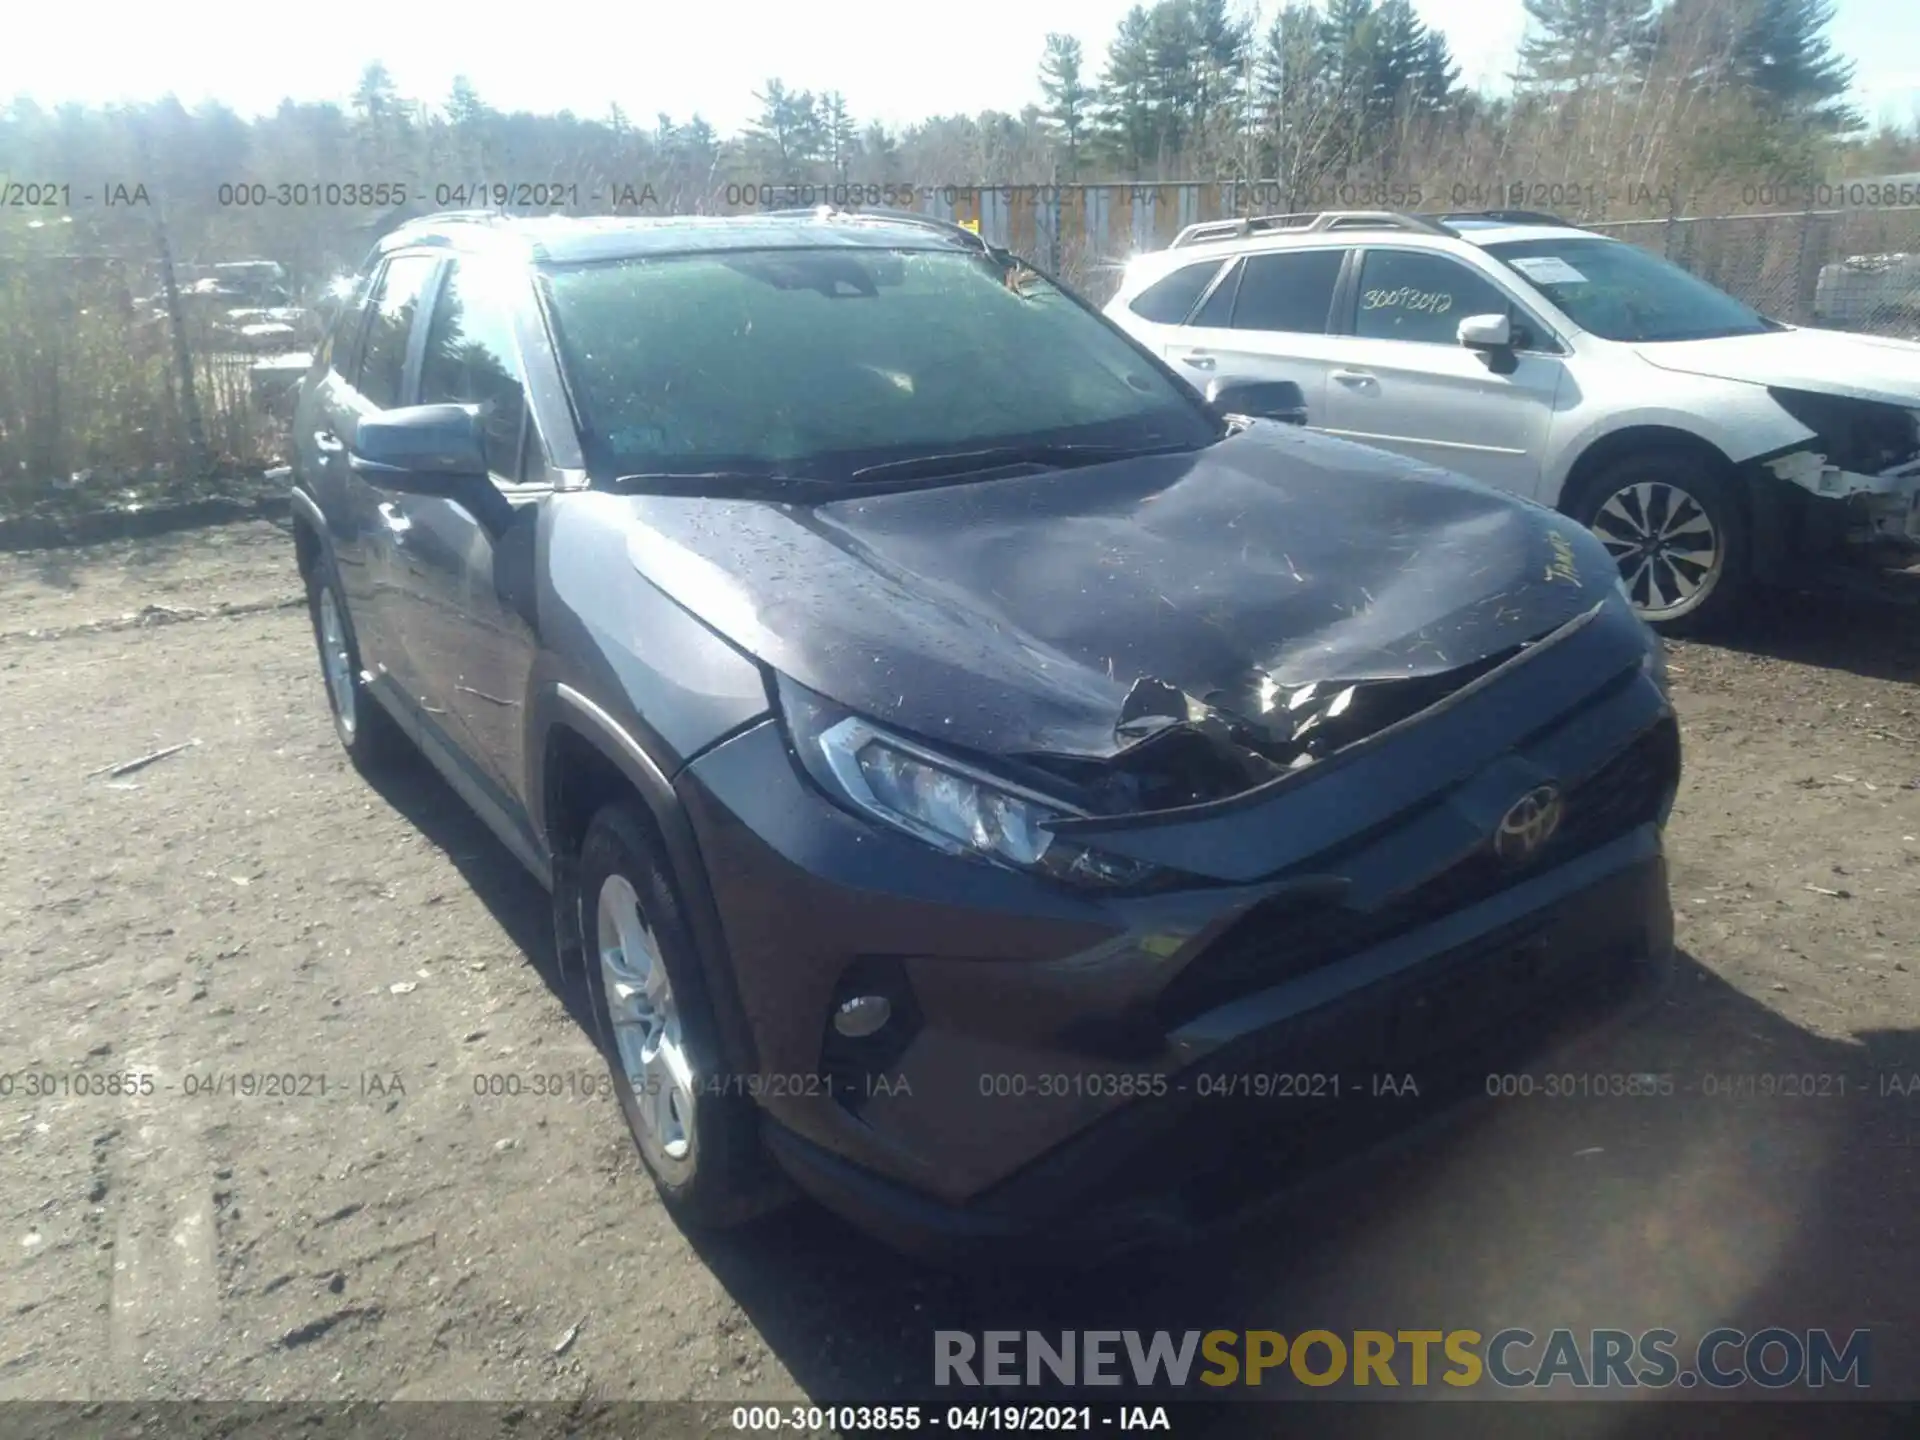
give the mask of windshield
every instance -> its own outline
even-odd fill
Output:
[[[1035,270],[968,251],[896,251],[840,246],[643,258],[549,270],[545,281],[561,358],[580,412],[591,469],[611,475],[741,472],[842,480],[865,467],[914,457],[1012,446],[1199,447],[1217,438],[1222,428],[1195,396]]]
[[[1638,343],[1692,340],[1761,333],[1777,327],[1740,302],[1675,265],[1633,244],[1602,238],[1557,238],[1490,244],[1485,249],[1520,274],[1582,329],[1607,340]]]

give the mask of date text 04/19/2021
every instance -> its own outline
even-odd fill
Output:
[[[1174,1429],[1168,1407],[1147,1405],[958,1405],[941,1408],[906,1405],[746,1405],[733,1407],[730,1419],[734,1433],[820,1432],[834,1430],[858,1434],[931,1430],[967,1433],[1052,1433],[1079,1435],[1101,1430],[1171,1433]]]
[[[0,1073],[0,1100],[79,1099],[135,1100],[156,1097],[286,1100],[386,1099],[407,1095],[405,1082],[398,1072],[352,1072],[340,1074],[318,1072],[193,1070],[166,1077],[151,1071],[75,1071],[28,1069]]]

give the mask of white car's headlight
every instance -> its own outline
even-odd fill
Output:
[[[861,811],[949,853],[968,856],[1080,886],[1103,888],[1140,885],[1161,873],[1156,866],[1096,851],[1056,836],[1046,827],[1083,812],[908,741],[858,717],[843,717],[810,734],[804,719],[793,727],[796,745],[812,745],[839,793]]]

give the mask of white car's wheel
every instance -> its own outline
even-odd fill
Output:
[[[1743,597],[1747,578],[1747,532],[1744,513],[1723,477],[1685,452],[1650,452],[1617,461],[1590,477],[1571,500],[1568,511],[1596,534],[1617,564],[1624,589],[1636,612],[1652,626],[1674,633],[1710,628],[1732,616]]]

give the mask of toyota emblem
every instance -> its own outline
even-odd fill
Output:
[[[1527,863],[1551,840],[1560,825],[1564,812],[1563,797],[1557,785],[1545,784],[1527,793],[1512,806],[1501,819],[1494,838],[1495,853],[1504,863],[1516,866]]]

